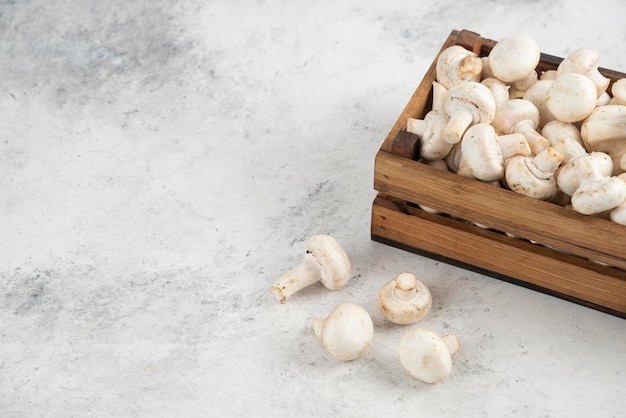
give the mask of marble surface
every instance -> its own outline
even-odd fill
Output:
[[[447,0],[368,2],[349,1],[162,1],[26,0],[0,2],[0,80],[0,417],[309,416],[313,417],[440,416],[619,417],[626,408],[626,322],[622,319],[371,241],[369,234],[374,155],[451,29],[467,28],[493,39],[521,32],[533,35],[545,53],[562,56],[582,45],[598,49],[604,67],[626,70],[624,1],[487,1]],[[408,328],[385,323],[375,304],[380,286],[401,271],[413,271],[431,287],[435,306],[421,324],[442,333],[456,333],[462,343],[448,380],[431,386],[409,377],[397,359],[398,341]],[[331,293],[320,285],[309,286],[280,306],[269,292],[270,283],[301,260],[306,239],[319,232],[335,236],[353,260],[352,278],[345,288]],[[361,359],[344,363],[329,357],[310,330],[311,322],[346,300],[366,307],[375,325],[374,341]]]

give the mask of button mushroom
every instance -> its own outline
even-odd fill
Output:
[[[512,190],[526,196],[542,200],[547,200],[556,196],[558,189],[554,173],[559,166],[562,160],[562,155],[551,147],[532,157],[516,156],[507,161],[505,168],[505,178],[507,186]]]
[[[491,74],[495,77],[508,84],[516,82],[525,78],[534,72],[540,60],[540,50],[538,44],[532,37],[523,34],[505,37],[496,43],[488,55],[488,63]]]
[[[480,123],[474,125],[467,129],[461,142],[461,155],[470,175],[479,180],[488,182],[499,180],[504,176],[504,159],[498,143],[498,137],[494,128],[489,123]]]
[[[432,306],[432,296],[430,290],[424,282],[416,278],[414,274],[407,272],[403,272],[394,279],[387,282],[381,289],[378,296],[378,305],[381,312],[386,319],[394,323],[403,325],[415,323],[427,315]]]
[[[599,54],[595,49],[588,47],[581,47],[569,54],[557,67],[557,77],[570,73],[575,73],[585,75],[592,81],[596,88],[596,97],[599,98],[607,89],[611,80],[603,75],[598,71],[599,63]]]
[[[480,83],[488,87],[492,93],[497,109],[507,101],[510,99],[509,92],[509,87],[503,82],[494,77],[489,77],[481,80]]]
[[[437,60],[436,67],[436,80],[448,89],[463,82],[470,81],[479,82],[482,70],[482,60],[474,53],[459,45],[452,45],[441,52]]]
[[[584,168],[583,160],[590,160],[602,176],[610,176],[613,171],[613,164],[612,160],[608,154],[600,152],[593,152],[570,159],[567,163],[560,167],[556,173],[557,183],[559,190],[569,196],[573,195],[577,188],[580,186],[581,178],[586,176]]]
[[[626,105],[606,105],[597,107],[582,124],[580,130],[583,143],[588,151],[599,151],[604,152],[611,156],[614,162],[614,174],[618,174],[620,167],[620,161],[622,157],[626,152]]]
[[[320,234],[310,238],[306,245],[305,260],[300,264],[279,278],[271,288],[271,292],[280,303],[284,303],[290,296],[305,287],[319,281],[328,289],[335,290],[344,286],[350,277],[351,265],[346,252],[334,238],[328,235]]]
[[[528,89],[525,92],[522,98],[531,102],[536,106],[539,112],[539,121],[538,128],[542,128],[547,123],[555,119],[555,116],[550,111],[547,105],[546,100],[549,88],[551,85],[553,80],[539,80]]]
[[[336,306],[325,319],[319,318],[314,319],[313,324],[313,330],[316,337],[320,339],[325,349],[336,358],[343,361],[351,361],[361,356],[370,345],[373,337],[373,323],[370,316],[364,308],[359,305],[349,302],[345,302]]]
[[[581,74],[573,73],[569,73],[560,76],[555,79],[549,87],[546,102],[548,108],[555,118],[564,122],[576,122],[581,121],[590,115],[596,106],[597,100],[596,86],[588,77]]]
[[[425,328],[413,328],[406,333],[401,339],[399,346],[399,356],[401,364],[409,374],[415,378],[427,383],[435,383],[443,381],[451,372],[452,364],[452,356],[458,352],[459,348],[459,341],[457,337],[453,335],[448,335],[441,337],[432,330]]]
[[[573,209],[582,214],[589,215],[596,214],[614,209],[626,199],[626,183],[618,177],[608,176],[603,176],[591,161],[590,159],[582,159],[581,164],[581,169],[584,174],[580,176],[580,185],[571,197],[571,204]]]
[[[541,134],[550,141],[551,146],[563,154],[563,163],[565,164],[573,158],[586,154],[587,152],[583,145],[580,133],[577,127],[570,123],[562,122],[557,120],[553,120],[545,125],[541,131]]]
[[[407,122],[407,131],[415,134],[419,136],[421,140],[420,149],[420,157],[426,160],[442,160],[449,152],[453,145],[447,142],[443,138],[442,133],[449,120],[449,116],[445,112],[436,110],[430,110],[423,119],[419,119],[409,118]]]
[[[626,105],[626,78],[617,79],[613,84],[611,88],[612,98],[609,104]]]
[[[489,88],[480,83],[468,81],[457,85],[449,89],[444,100],[444,105],[446,113],[451,117],[443,133],[444,140],[452,144],[458,143],[461,139],[466,129],[473,124],[482,122],[489,123],[493,120],[496,110],[495,100]]]
[[[538,154],[550,146],[549,140],[543,137],[536,129],[539,124],[539,112],[536,106],[530,101],[523,99],[511,99],[502,105],[495,114],[492,124],[498,133],[505,134],[520,133],[524,135],[530,147],[533,154]]]

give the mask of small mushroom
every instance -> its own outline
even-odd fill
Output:
[[[329,235],[319,234],[310,238],[306,245],[305,260],[300,264],[279,278],[271,287],[271,292],[279,303],[283,303],[293,294],[305,287],[319,281],[329,290],[335,290],[344,286],[350,277],[351,265],[347,254],[337,241]]]
[[[557,72],[557,76],[561,76],[570,73],[575,73],[585,75],[592,81],[596,88],[597,99],[606,91],[610,83],[610,79],[602,75],[598,70],[599,64],[599,54],[595,49],[588,47],[581,47],[571,53],[558,65]]]
[[[581,214],[590,215],[597,214],[614,209],[626,199],[626,183],[618,177],[614,176],[603,176],[595,166],[590,159],[582,159],[581,164],[581,169],[584,174],[580,176],[580,185],[573,194],[571,198],[571,204],[573,209]]]
[[[532,37],[523,34],[505,37],[496,43],[488,55],[488,63],[491,73],[495,77],[508,84],[516,82],[525,78],[534,71],[538,64],[540,59],[540,50],[538,44]]]
[[[504,176],[504,159],[498,141],[498,136],[493,126],[487,123],[478,123],[467,129],[461,142],[461,151],[463,162],[466,166],[470,175],[479,180],[489,182],[499,180]]]
[[[498,109],[492,122],[491,123],[499,134],[505,134],[520,133],[524,135],[530,147],[533,154],[538,154],[550,146],[549,140],[543,137],[537,130],[539,123],[539,112],[536,106],[528,100],[522,99],[511,99],[505,103]]]
[[[496,110],[496,106],[494,98],[489,88],[478,82],[469,81],[457,85],[449,89],[445,96],[444,105],[446,113],[451,117],[443,133],[444,140],[452,144],[458,143],[461,139],[466,129],[473,124],[483,122],[489,123],[493,120]]]
[[[452,45],[441,52],[437,60],[436,67],[436,78],[438,82],[448,89],[463,82],[470,81],[479,82],[482,70],[482,60],[473,52],[458,45]]]
[[[571,159],[565,164],[560,167],[556,173],[558,187],[561,192],[569,196],[573,195],[580,185],[582,177],[586,176],[584,169],[585,165],[582,161],[588,159],[594,165],[602,176],[610,176],[613,171],[613,162],[611,158],[608,154],[601,152],[592,152]]]
[[[542,200],[546,200],[551,199],[556,196],[558,189],[556,180],[554,173],[559,166],[562,160],[562,155],[551,147],[534,157],[516,156],[509,159],[505,167],[505,178],[507,186],[512,190],[520,194],[530,197]]]
[[[542,128],[547,123],[557,118],[549,111],[546,100],[548,92],[553,80],[539,80],[528,89],[525,92],[522,98],[531,102],[536,106],[539,112],[539,121],[538,128]]]
[[[413,377],[426,383],[437,383],[442,381],[450,374],[452,366],[452,356],[458,352],[460,344],[458,338],[453,335],[448,335],[441,337],[431,329],[425,328],[413,328],[406,333],[401,339],[399,346],[399,355],[400,361],[405,370]]]
[[[596,106],[597,100],[596,86],[587,76],[576,73],[567,73],[556,78],[549,87],[546,102],[548,108],[555,118],[564,122],[576,122],[581,121],[590,115]]]
[[[431,110],[425,115],[424,119],[419,119],[409,118],[407,122],[407,131],[415,134],[419,136],[421,140],[420,149],[420,157],[426,160],[441,160],[448,154],[453,145],[447,142],[443,138],[442,133],[449,120],[449,116],[445,112],[437,110]]]
[[[381,312],[386,319],[394,323],[403,325],[415,323],[427,315],[432,306],[432,296],[430,290],[424,282],[416,278],[414,274],[407,272],[403,272],[394,279],[387,282],[381,289],[378,296],[378,305]]]
[[[612,99],[610,100],[610,104],[622,105],[626,105],[626,78],[622,78],[615,81],[611,87]]]
[[[497,109],[507,101],[510,99],[509,92],[509,87],[505,83],[498,79],[494,77],[488,77],[481,80],[480,83],[487,86],[492,93]]]
[[[626,152],[626,105],[606,105],[596,107],[586,120],[582,123],[580,131],[584,146],[589,152],[594,151],[599,151],[604,152],[611,156],[614,162],[614,174],[618,174],[620,167],[620,161],[622,157]]]
[[[580,133],[577,127],[570,123],[553,120],[545,125],[540,133],[550,141],[551,146],[563,154],[563,165],[573,158],[586,154],[587,152],[583,145]]]
[[[319,318],[314,319],[313,324],[313,330],[316,337],[320,339],[325,349],[336,358],[343,361],[351,361],[361,356],[367,349],[370,345],[373,337],[373,323],[371,317],[363,307],[354,303],[346,302],[336,306],[325,319]]]

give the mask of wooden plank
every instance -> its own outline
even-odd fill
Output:
[[[626,272],[621,270],[596,264],[575,256],[561,253],[523,240],[511,238],[503,234],[476,227],[445,216],[432,214],[392,200],[377,197],[372,207],[372,238],[422,253],[439,255],[471,266],[479,268],[481,272],[500,278],[510,278],[537,289],[626,318]]]
[[[604,262],[616,267],[626,269],[626,227],[603,219],[579,214],[569,209],[550,203],[531,198],[475,180],[462,177],[455,174],[434,169],[424,164],[383,151],[378,152],[375,162],[374,188],[378,191],[405,201],[421,204],[460,218],[486,225],[492,228],[570,252],[582,257]]]

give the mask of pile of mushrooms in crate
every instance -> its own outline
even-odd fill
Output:
[[[579,48],[567,56],[556,69],[537,73],[540,51],[535,40],[524,34],[504,38],[497,42],[487,56],[481,57],[459,45],[446,48],[437,59],[432,106],[423,119],[408,119],[407,131],[418,135],[421,140],[419,160],[433,167],[503,187],[527,196],[556,203],[586,215],[602,216],[626,226],[626,78],[617,80],[609,87],[611,81],[598,71],[599,57],[597,51],[588,47]]]

